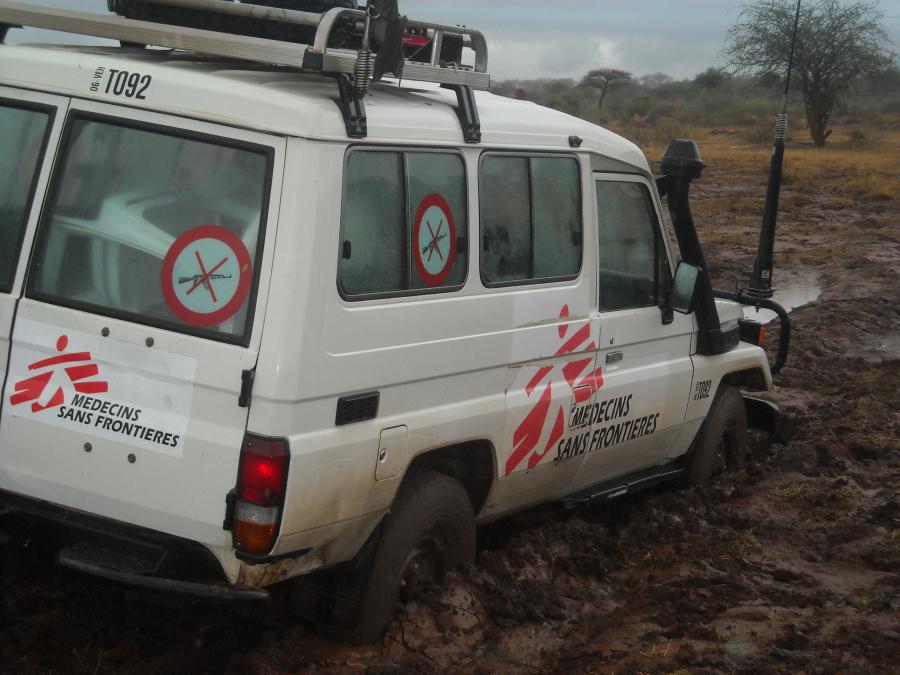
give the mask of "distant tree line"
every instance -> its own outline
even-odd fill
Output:
[[[784,83],[783,77],[773,73],[760,76],[735,75],[723,69],[711,67],[689,79],[677,80],[663,73],[635,76],[621,70],[603,85],[593,70],[580,80],[568,79],[509,80],[495,82],[491,90],[501,95],[528,100],[608,127],[640,140],[658,134],[661,138],[695,126],[712,127],[740,127],[749,140],[770,143],[773,118],[780,110]],[[900,114],[900,69],[892,68],[878,75],[858,77],[852,84],[849,93],[836,105],[835,116],[852,122],[864,123],[892,117],[895,125]],[[791,113],[794,127],[803,126],[804,133],[794,137],[802,141],[807,131],[802,92],[798,89],[792,94]]]
[[[613,127],[656,128],[667,134],[666,125],[738,125],[751,128],[779,113],[784,102],[781,91],[790,66],[794,85],[793,119],[804,121],[810,139],[818,147],[824,146],[831,133],[830,123],[835,115],[845,114],[868,120],[874,116],[900,114],[900,76],[896,53],[881,22],[884,17],[876,0],[758,0],[744,5],[735,25],[727,33],[724,52],[731,70],[709,68],[690,80],[675,81],[661,72],[634,78],[631,72],[610,68],[594,68],[580,80],[535,80],[496,83],[495,90],[502,94],[530,100]]]

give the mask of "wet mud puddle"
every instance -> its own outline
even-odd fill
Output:
[[[776,289],[773,300],[782,306],[788,312],[816,301],[822,294],[821,279],[814,273],[810,271],[805,273],[795,273],[788,276],[780,283],[776,283]],[[744,314],[745,318],[765,324],[777,319],[777,314],[770,310],[751,307],[744,307]]]

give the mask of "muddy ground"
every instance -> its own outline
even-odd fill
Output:
[[[792,355],[771,397],[783,407],[784,421],[779,439],[755,438],[750,469],[695,489],[665,488],[612,503],[569,511],[549,505],[480,530],[478,563],[404,610],[380,645],[356,649],[320,638],[288,617],[281,604],[259,617],[214,608],[159,606],[138,595],[9,554],[0,583],[0,671],[20,673],[405,673],[458,672],[471,673],[752,672],[863,673],[900,672],[900,313],[897,274],[900,269],[900,218],[897,198],[872,201],[845,194],[839,169],[814,184],[787,181],[777,255],[779,281],[812,280],[823,288],[818,300],[795,311]],[[695,190],[702,237],[719,287],[732,288],[751,263],[767,168],[763,162],[729,161],[727,152],[714,153],[710,168]],[[900,147],[883,149],[900,158]]]

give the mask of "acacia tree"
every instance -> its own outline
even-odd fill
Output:
[[[805,0],[801,10],[793,74],[802,91],[806,116],[812,140],[817,147],[823,147],[829,134],[828,123],[840,98],[862,76],[878,74],[891,67],[895,58],[888,38],[880,22],[883,17],[876,2],[863,1],[843,2],[836,0]],[[731,66],[737,71],[763,76],[784,75],[788,63],[796,9],[794,0],[761,0],[744,7],[736,23],[728,32],[725,51]]]
[[[597,107],[602,108],[606,95],[612,87],[632,82],[632,74],[626,71],[613,69],[598,69],[588,72],[584,77],[581,84],[584,86],[591,86],[600,90],[600,96]]]

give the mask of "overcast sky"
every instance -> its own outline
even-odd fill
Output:
[[[676,78],[692,77],[710,66],[723,64],[720,54],[727,29],[737,18],[743,0],[400,0],[400,10],[412,18],[467,25],[481,30],[487,35],[490,51],[490,71],[495,79],[578,78],[590,69],[599,67],[620,68],[638,75],[662,72]],[[900,45],[900,0],[881,0],[880,7],[885,15],[884,24],[895,46]],[[30,3],[102,12],[106,12],[106,0],[25,0]],[[15,31],[10,34],[9,42],[60,40],[65,36],[37,31]]]

